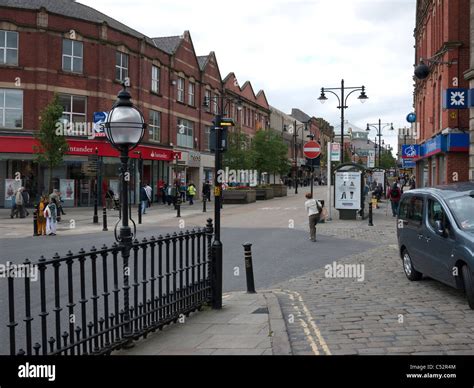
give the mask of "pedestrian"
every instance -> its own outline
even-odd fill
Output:
[[[14,198],[15,207],[12,209],[11,216],[12,219],[14,215],[17,219],[19,214],[20,218],[24,218],[24,201],[22,193],[22,187],[21,187],[16,191],[15,196],[15,200]]]
[[[29,211],[28,213],[27,207],[29,204],[30,200],[30,196],[25,187],[22,187],[23,206],[23,210],[26,216],[29,216]]]
[[[46,219],[46,234],[52,236],[56,236],[57,226],[57,220],[58,212],[57,203],[56,199],[52,198],[51,198],[49,202],[49,203],[44,211],[44,216]]]
[[[209,181],[205,181],[205,182],[203,185],[203,199],[204,199],[209,202],[211,201],[211,187],[209,183]]]
[[[312,197],[311,193],[307,193],[306,196],[307,199],[305,203],[305,209],[307,210],[309,219],[310,239],[312,242],[316,242],[316,226],[320,218],[320,215],[322,210],[322,206],[320,202]]]
[[[108,210],[111,210],[113,207],[113,203],[115,192],[114,194],[113,190],[109,187],[106,193],[106,197],[105,195],[106,201],[106,205]]]
[[[391,186],[388,193],[388,197],[391,202],[392,212],[393,217],[396,217],[398,213],[398,206],[400,201],[401,195],[401,190],[397,183],[398,182],[394,182],[392,188]]]
[[[416,177],[412,176],[410,182],[410,189],[412,190],[416,188],[416,183],[415,178]]]
[[[143,185],[140,190],[141,211],[142,214],[146,214],[146,210],[149,199],[146,188],[146,184],[143,184]]]
[[[151,206],[153,195],[152,188],[147,184],[145,184],[145,190],[147,194],[148,200],[148,207],[152,207]]]
[[[195,204],[193,202],[193,199],[196,194],[196,188],[193,183],[190,183],[188,186],[188,192],[189,204],[191,205]]]
[[[37,212],[37,232],[39,236],[46,236],[46,219],[44,213],[45,210],[48,205],[48,201],[46,197],[47,196],[42,196],[36,208]]]
[[[169,207],[173,201],[173,199],[175,196],[175,187],[172,187],[174,186],[168,184],[166,188],[166,200]]]

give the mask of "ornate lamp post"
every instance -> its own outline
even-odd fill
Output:
[[[129,299],[129,284],[128,263],[133,240],[136,234],[136,230],[132,233],[129,223],[128,200],[128,189],[130,178],[130,174],[128,168],[129,156],[129,152],[139,145],[142,139],[147,125],[141,112],[135,107],[131,101],[131,96],[123,83],[123,89],[119,92],[117,100],[108,115],[106,123],[104,125],[107,138],[113,147],[117,149],[120,153],[122,186],[121,198],[122,202],[121,217],[115,228],[115,237],[121,248],[121,252],[123,260],[124,320],[124,337],[127,341],[126,346],[133,346],[132,341],[132,330],[130,318]],[[117,226],[121,220],[121,225],[119,234],[117,237]]]
[[[375,129],[376,129],[378,138],[379,138],[378,143],[378,157],[379,161],[378,166],[380,169],[381,153],[381,141],[382,133],[383,129],[384,129],[389,126],[390,130],[394,130],[393,125],[393,123],[381,123],[381,118],[380,120],[379,118],[378,123],[372,124],[367,123],[367,127],[366,130],[370,132],[371,127]]]

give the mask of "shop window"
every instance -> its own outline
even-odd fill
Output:
[[[193,122],[183,119],[178,119],[177,138],[177,145],[181,147],[194,148],[193,126]]]
[[[115,80],[121,81],[125,81],[126,78],[128,78],[129,68],[129,60],[128,55],[117,51],[116,53]]]
[[[161,130],[160,132],[161,124],[161,114],[160,112],[151,110],[150,113],[149,131],[150,139],[154,141],[159,142],[160,140]]]
[[[213,104],[213,113],[217,115],[219,113],[218,110],[218,106],[219,96],[220,95],[216,94],[214,96],[213,102],[212,100]]]
[[[14,65],[14,66],[18,65],[18,33],[13,31],[0,30],[0,64],[7,65]]]
[[[0,127],[5,128],[12,128],[19,129],[23,128],[23,90],[0,89]]]
[[[63,42],[62,67],[63,71],[79,73],[82,73],[83,69],[83,44],[84,43],[67,39],[64,39]]]
[[[77,96],[69,95],[59,95],[59,102],[63,107],[63,114],[62,119],[65,124],[76,123],[86,123],[86,97]]]

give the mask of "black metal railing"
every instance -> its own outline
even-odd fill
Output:
[[[19,287],[20,280],[14,276],[8,276],[9,321],[10,355],[66,355],[109,354],[150,333],[180,319],[211,301],[211,246],[213,235],[213,220],[209,219],[205,228],[145,239],[140,242],[135,240],[131,249],[129,267],[123,267],[121,260],[122,247],[114,243],[111,247],[93,248],[87,252],[81,249],[78,254],[69,253],[61,258],[57,253],[50,261],[42,257],[36,264],[25,260],[24,266],[37,266],[39,281],[32,281],[30,275],[21,280],[25,287]],[[16,321],[15,312],[18,307],[24,305],[25,311],[22,326],[25,334],[17,341],[20,324]],[[124,310],[124,300],[130,300],[129,312]],[[16,349],[19,341],[26,343],[24,348]],[[68,285],[64,290],[62,284]]]

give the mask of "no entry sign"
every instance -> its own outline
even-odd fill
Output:
[[[321,155],[321,147],[319,143],[315,141],[310,141],[306,143],[305,143],[303,151],[306,158],[310,159],[314,159]]]

